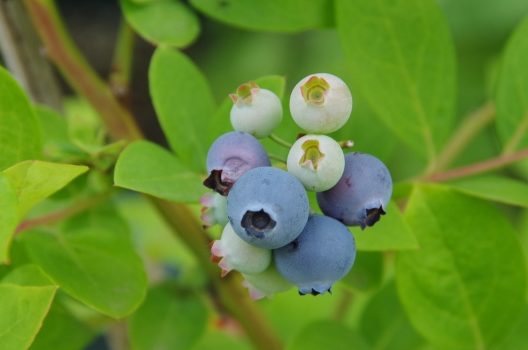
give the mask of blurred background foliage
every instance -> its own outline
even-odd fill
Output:
[[[148,138],[162,144],[167,144],[157,120],[149,94],[148,71],[150,60],[155,48],[149,41],[159,41],[180,47],[196,63],[207,79],[218,105],[241,83],[268,75],[286,76],[286,98],[297,81],[312,72],[328,72],[340,76],[350,85],[354,98],[354,110],[349,123],[334,135],[337,139],[353,139],[356,150],[368,152],[386,161],[396,180],[404,180],[421,172],[427,161],[417,155],[381,122],[359,91],[355,91],[332,15],[333,2],[315,0],[317,11],[307,13],[283,28],[269,27],[259,21],[258,11],[240,19],[237,23],[194,9],[222,5],[222,1],[196,0],[161,9],[152,18],[185,23],[188,29],[183,35],[165,36],[174,29],[161,20],[152,22],[129,11],[126,19],[139,33],[134,47],[130,105]],[[147,267],[151,284],[157,286],[128,324],[136,349],[155,349],[155,339],[177,345],[182,349],[250,349],[251,345],[237,324],[227,316],[213,313],[213,304],[200,293],[207,278],[186,246],[176,238],[153,207],[137,195],[128,193],[113,200],[117,211],[113,216],[125,219],[132,232],[133,240]],[[343,342],[332,343],[333,339],[345,339],[357,349],[434,349],[415,331],[402,308],[394,284],[394,253],[360,251],[353,270],[332,294],[300,298],[294,289],[257,303],[289,349],[341,349]],[[491,98],[503,49],[511,32],[528,13],[528,0],[437,0],[449,23],[456,50],[458,94],[456,108],[456,122]],[[122,12],[147,3],[167,2],[163,0],[126,0],[118,1],[96,0],[63,1],[57,2],[67,26],[80,49],[101,76],[106,77],[111,73],[112,56]],[[39,337],[32,349],[72,349],[76,348],[103,349],[116,346],[104,333],[109,327],[115,334],[115,326],[104,317],[80,304],[65,293],[60,293],[61,304],[52,310],[54,329]],[[42,111],[46,134],[55,133],[54,140],[60,139],[60,133],[75,135],[76,146],[97,155],[101,146],[93,111],[63,83],[62,87],[71,97],[65,107],[65,114],[91,127],[70,131],[50,112]],[[31,213],[35,216],[71,199],[71,194],[84,195],[85,191],[100,192],[112,186],[106,177],[105,159],[98,159],[99,170],[82,176]],[[454,164],[463,164],[488,158],[501,151],[493,124],[473,141]],[[499,349],[528,350],[528,308],[521,321]],[[511,217],[519,230],[524,250],[528,251],[528,214],[526,210],[500,206],[501,210]],[[299,131],[291,121],[287,113],[277,134],[292,140]],[[18,249],[23,242],[15,241],[12,250],[14,264],[30,260],[23,249]],[[63,225],[78,225],[91,221],[81,216],[72,219]],[[266,142],[273,153],[285,155],[285,150]],[[63,308],[67,309],[85,322],[78,325]],[[102,153],[111,165],[116,155],[111,151]],[[521,169],[514,176],[528,178],[528,173]],[[315,333],[325,333],[328,339],[312,338]],[[159,320],[158,314],[168,309],[166,319]],[[8,272],[8,268],[0,267],[0,277]],[[53,334],[58,328],[68,335]],[[78,153],[72,150],[71,159],[77,159]]]

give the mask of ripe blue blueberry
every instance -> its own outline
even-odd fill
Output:
[[[305,135],[297,140],[289,151],[287,162],[288,171],[294,175],[302,182],[306,189],[317,192],[327,190],[335,185],[339,180],[343,173],[345,161],[343,152],[339,144],[330,137],[323,135]]]
[[[262,248],[273,249],[283,246],[294,240],[301,232],[307,222],[309,214],[309,204],[307,195],[303,186],[296,177],[285,171],[270,167],[261,167],[250,170],[238,179],[230,191],[227,200],[228,216],[235,232],[244,240],[249,243]]]
[[[391,176],[386,166],[378,159],[371,155],[359,153],[350,153],[345,156],[345,169],[343,175],[337,184],[332,188],[326,191],[317,194],[317,201],[323,213],[336,219],[347,225],[358,225],[362,228],[374,225],[380,218],[380,216],[385,214],[385,210],[392,193],[392,181]]]
[[[247,133],[234,131],[226,133],[217,138],[211,146],[207,155],[207,169],[209,176],[204,182],[205,186],[214,190],[223,195],[227,195],[231,187],[239,177],[252,168],[261,167],[270,165],[270,161],[264,148],[256,138]]]
[[[233,231],[232,226],[228,223],[222,232],[221,239],[214,242],[211,248],[212,255],[216,258],[220,258],[218,264],[222,271],[222,277],[232,270],[236,270],[243,273],[254,274],[261,273],[270,265],[271,259],[271,250],[263,249],[249,244],[239,238],[237,234]]]
[[[242,85],[237,89],[237,93],[230,96],[234,103],[231,110],[230,115],[231,124],[235,130],[249,133],[258,138],[268,137],[272,132],[280,123],[282,119],[282,107],[280,99],[270,90],[260,88],[256,83],[251,82]]]
[[[243,284],[249,291],[251,298],[255,300],[273,296],[274,294],[288,290],[294,286],[280,274],[277,271],[273,263],[264,271],[258,274],[247,274],[243,273],[244,280]]]
[[[355,242],[353,236],[343,224],[332,218],[320,215],[311,215],[302,233],[291,243],[281,248],[274,250],[274,257],[277,270],[289,281],[298,286],[300,295],[311,294],[316,295],[330,291],[333,284],[347,274],[353,266],[356,253]]]
[[[318,73],[303,78],[294,88],[290,97],[290,111],[293,119],[299,126],[310,133],[329,133],[337,130],[343,126],[347,121],[352,110],[352,96],[350,91],[346,84],[339,78],[331,74],[325,73]]]

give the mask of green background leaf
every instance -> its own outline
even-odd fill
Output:
[[[354,236],[356,241],[357,250],[366,250],[370,251],[385,250],[401,250],[418,249],[418,244],[414,234],[405,221],[398,207],[391,201],[387,207],[386,213],[374,226],[365,228],[363,231],[358,227],[351,227],[350,229]]]
[[[0,317],[0,343],[3,348],[8,349],[27,349],[33,341],[41,326],[44,319],[48,312],[57,288],[56,286],[42,286],[38,287],[30,286],[21,286],[9,284],[0,284]]]
[[[189,170],[173,155],[168,151],[157,145],[146,141],[137,141],[126,148],[121,154],[116,165],[114,176],[115,185],[177,202],[196,203],[200,198],[200,196],[206,192],[206,188],[202,184],[202,180],[199,175]]]
[[[477,197],[506,204],[528,208],[528,183],[503,176],[493,175],[484,175],[486,176],[481,176],[449,182],[449,186],[461,192]]]
[[[166,48],[158,48],[155,53],[150,64],[149,73],[150,92],[158,118],[168,141],[172,149],[181,161],[195,171],[200,171],[204,169],[205,160],[207,149],[207,128],[208,122],[215,110],[215,103],[207,82],[203,75],[187,56],[177,51]]]
[[[310,350],[331,349],[342,350],[351,349],[364,350],[368,349],[362,338],[358,334],[339,322],[327,320],[328,321],[319,321],[309,324],[300,331],[287,346],[287,350]]]
[[[398,253],[396,272],[399,295],[414,327],[435,346],[442,348],[472,349],[489,347],[499,341],[519,317],[524,305],[526,282],[526,273],[521,248],[512,227],[498,211],[487,203],[438,186],[425,186],[416,188],[411,197],[405,216],[417,236],[421,249],[417,251]]]
[[[198,340],[205,331],[207,316],[207,310],[200,298],[192,294],[179,294],[174,290],[158,287],[150,291],[144,303],[138,311],[131,317],[129,325],[129,333],[133,350],[170,349],[190,349]]]
[[[23,160],[40,158],[42,146],[40,124],[35,116],[27,98],[20,87],[4,68],[0,67],[0,166],[0,170]]]
[[[17,200],[16,194],[10,183],[4,174],[0,172],[0,263],[5,263],[9,260],[8,255],[9,249],[11,242],[13,233],[18,223]]]
[[[336,15],[338,27],[348,66],[352,74],[352,94],[357,88],[366,99],[370,106],[399,137],[416,151],[426,155],[431,159],[439,152],[439,148],[447,137],[453,122],[455,102],[455,57],[447,25],[435,0],[358,0],[354,1],[338,0],[336,4]]]
[[[120,0],[121,9],[127,21],[142,37],[151,42],[158,45],[162,44],[177,47],[185,47],[194,41],[200,33],[200,24],[197,17],[194,12],[181,2],[176,0],[161,0],[151,1],[147,3],[138,3],[132,0]]]
[[[146,278],[142,262],[135,251],[125,225],[113,210],[108,211],[104,207],[94,212],[82,215],[70,220],[63,228],[62,232],[33,231],[24,233],[22,239],[31,260],[38,264],[61,288],[73,297],[102,313],[115,318],[123,317],[133,312],[142,302],[146,292]]]
[[[509,151],[528,146],[528,69],[526,69],[526,58],[528,54],[528,17],[518,27],[511,38],[505,51],[499,75],[495,97],[496,109],[496,123],[499,137]]]
[[[272,0],[262,1],[240,0],[236,1],[228,0],[221,1],[211,0],[191,0],[191,4],[200,11],[213,18],[231,25],[247,29],[255,30],[285,32],[295,32],[313,28],[329,26],[332,22],[332,1],[328,0],[313,0],[309,1],[295,0]]]

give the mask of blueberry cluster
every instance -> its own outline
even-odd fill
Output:
[[[286,164],[287,171],[272,166],[267,153],[257,138],[269,137],[282,120],[282,108],[280,100],[274,93],[251,82],[241,85],[231,97],[234,103],[230,113],[231,124],[235,130],[222,135],[211,145],[207,157],[208,177],[203,184],[217,192],[202,197],[202,218],[205,225],[222,224],[224,228],[220,239],[213,243],[211,251],[214,259],[221,268],[223,276],[233,270],[241,272],[252,297],[259,298],[289,289],[295,284],[301,294],[320,294],[331,290],[332,285],[347,274],[354,264],[356,252],[354,237],[345,225],[365,227],[374,225],[383,215],[392,192],[392,181],[389,171],[383,163],[372,155],[357,153],[343,154],[342,145],[324,134],[336,131],[346,123],[352,110],[352,96],[346,84],[334,75],[322,73],[311,75],[301,80],[292,91],[289,106],[294,122],[309,134],[299,137],[290,149]],[[317,202],[324,215],[313,214],[306,190],[317,192]]]

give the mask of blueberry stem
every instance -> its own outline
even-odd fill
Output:
[[[338,142],[341,148],[344,149],[352,148],[354,145],[354,141],[350,140],[343,140]]]
[[[269,137],[271,140],[284,147],[288,149],[292,148],[292,144],[281,138],[275,134],[270,134]]]

